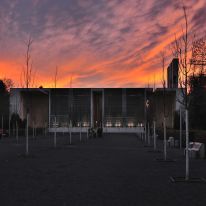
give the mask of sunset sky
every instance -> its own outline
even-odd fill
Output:
[[[154,80],[154,76],[157,85],[161,85],[160,81],[161,75],[161,62],[159,56],[161,50],[165,49],[167,53],[167,65],[172,57],[170,46],[169,46],[174,39],[175,33],[179,38],[182,32],[183,20],[183,15],[181,7],[181,1],[177,0],[0,0],[0,78],[10,78],[15,81],[15,86],[21,87],[20,80],[23,66],[25,61],[24,57],[26,49],[25,42],[30,34],[34,42],[32,45],[32,57],[33,67],[35,71],[35,86],[39,86],[50,87],[54,86],[54,80],[55,67],[58,66],[58,76],[57,87],[69,87],[72,75],[72,87],[144,87],[149,83],[152,87]],[[204,34],[206,26],[206,0],[187,0],[186,2],[189,19],[190,31],[200,36]]]

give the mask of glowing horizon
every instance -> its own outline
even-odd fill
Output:
[[[21,87],[22,69],[24,62],[24,57],[26,48],[24,43],[30,34],[34,42],[32,45],[32,58],[35,77],[34,87],[53,87],[54,83],[53,80],[56,66],[58,66],[58,76],[57,87],[70,87],[70,81],[72,77],[72,87],[97,87],[101,88],[114,87],[144,87],[149,84],[153,86],[155,78],[156,86],[161,86],[161,78],[162,74],[161,61],[158,54],[164,49],[167,57],[166,62],[166,67],[172,59],[170,44],[174,41],[175,35],[179,38],[182,34],[182,27],[184,23],[180,0],[129,0],[125,1],[121,0],[64,0],[60,1],[48,0],[27,0],[13,1],[1,0],[0,11],[0,42],[1,46],[0,53],[0,78],[11,78],[15,83],[15,87]],[[204,17],[206,13],[206,2],[203,0],[189,0],[184,2],[186,3],[189,21],[190,31],[200,36],[204,34],[203,28],[206,24]]]

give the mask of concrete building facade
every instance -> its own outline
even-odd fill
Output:
[[[165,101],[167,127],[172,128],[174,123],[174,114],[179,108],[177,101],[178,89],[166,89],[165,93],[162,89],[157,89],[154,91],[150,88],[80,88],[36,89],[19,89],[11,89],[10,106],[10,114],[18,113],[21,119],[25,119],[27,110],[29,113],[29,125],[41,128],[47,127],[51,132],[54,131],[55,123],[55,117],[56,119],[57,132],[68,131],[68,128],[72,127],[73,132],[86,131],[88,127],[103,127],[104,132],[136,132],[141,131],[146,122],[151,122],[155,120],[157,122],[157,126],[161,127],[163,119],[163,106]]]

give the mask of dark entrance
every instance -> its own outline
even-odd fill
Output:
[[[101,127],[102,125],[102,91],[93,91],[93,117],[94,127]]]

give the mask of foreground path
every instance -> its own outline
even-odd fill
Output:
[[[159,206],[164,205],[170,206],[178,205],[197,206],[206,204],[206,184],[188,184],[184,183],[172,184],[169,180],[169,176],[174,175],[180,176],[184,174],[184,158],[181,151],[174,149],[169,151],[169,155],[177,160],[175,163],[161,163],[156,161],[156,157],[161,157],[162,154],[154,154],[149,152],[135,135],[111,134],[107,134],[103,139],[93,139],[84,144],[79,144],[78,140],[73,146],[63,144],[67,139],[67,137],[62,138],[57,149],[51,148],[51,138],[40,140],[38,144],[33,141],[31,146],[32,156],[28,158],[17,155],[21,153],[24,145],[9,145],[6,142],[0,143],[0,204],[2,206],[24,206],[36,206],[40,205],[47,206],[88,205],[130,205],[151,206],[155,205]],[[194,160],[192,163],[192,174],[196,176],[206,176],[206,160]]]

